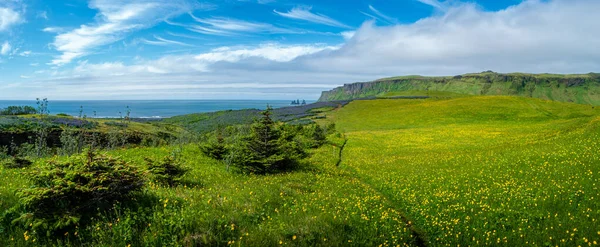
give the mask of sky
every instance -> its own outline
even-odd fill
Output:
[[[54,100],[178,99],[317,99],[322,91],[348,83],[402,75],[454,75],[491,70],[499,72],[559,73],[579,73],[600,72],[600,0],[344,0],[104,0],[0,0],[0,100],[47,98]]]

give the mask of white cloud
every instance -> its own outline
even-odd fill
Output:
[[[23,21],[20,13],[19,13],[12,9],[8,8],[0,7],[0,32],[8,30],[11,27],[22,22]]]
[[[63,65],[69,63],[74,59],[85,56],[93,52],[95,48],[103,46],[121,40],[128,34],[134,31],[152,26],[159,22],[174,16],[199,8],[206,7],[193,1],[181,0],[149,0],[145,1],[141,0],[128,1],[122,0],[92,0],[89,5],[90,8],[99,10],[97,23],[82,25],[78,28],[69,32],[61,33],[56,36],[52,46],[63,54],[54,59],[50,64],[57,65]],[[57,30],[45,28],[44,31],[51,32]]]
[[[267,23],[253,22],[221,17],[199,18],[191,14],[189,15],[198,23],[203,25],[190,24],[186,25],[171,22],[167,22],[172,25],[181,26],[191,31],[208,35],[229,36],[234,36],[243,33],[249,34],[266,33],[293,34],[318,33],[305,30],[288,28],[283,28]],[[325,32],[320,34],[326,34]]]
[[[233,31],[251,32],[259,30],[267,29],[272,28],[272,25],[263,23],[256,23],[238,20],[226,18],[209,18],[205,19],[194,17],[196,16],[191,15],[195,21],[205,24],[209,25],[214,28],[217,29]]]
[[[354,31],[344,31],[346,32],[341,32],[340,34],[345,40],[349,40],[354,36],[356,32]]]
[[[7,55],[11,52],[12,48],[11,44],[7,41],[5,41],[2,45],[0,49],[0,54],[3,55]]]
[[[26,57],[27,57],[31,55],[33,53],[30,51],[24,51],[18,54],[21,56]]]
[[[275,13],[283,17],[294,19],[302,20],[326,25],[331,26],[350,29],[351,27],[329,17],[325,15],[312,13],[310,7],[296,7],[291,10],[287,12],[281,12],[274,10]]]
[[[453,5],[440,15],[435,15],[410,24],[380,27],[368,22],[358,29],[355,35],[340,50],[304,60],[316,69],[328,66],[333,70],[343,71],[356,70],[368,71],[385,75],[419,74],[432,75],[448,75],[487,70],[509,72],[519,71],[528,72],[583,73],[600,70],[600,49],[597,49],[600,39],[600,33],[590,31],[600,29],[600,16],[596,14],[600,9],[600,1],[590,0],[560,0],[546,1],[529,0],[503,10],[494,12],[486,11],[472,3],[465,3]]]
[[[223,47],[199,54],[187,55],[170,55],[154,60],[139,59],[131,64],[119,62],[94,64],[81,62],[75,69],[43,72],[53,76],[54,80],[32,83],[32,87],[42,85],[48,96],[70,98],[74,97],[103,98],[109,97],[134,98],[166,97],[171,98],[281,98],[287,95],[304,95],[308,98],[316,98],[321,90],[345,83],[375,79],[387,76],[412,74],[435,75],[451,75],[488,70],[503,72],[562,73],[585,73],[600,70],[600,33],[593,30],[600,30],[600,0],[563,0],[541,1],[528,0],[509,8],[497,11],[486,11],[472,3],[457,3],[450,6],[444,11],[410,24],[401,24],[390,26],[377,26],[372,22],[365,23],[354,33],[343,33],[347,40],[337,47],[317,44],[298,45],[265,44],[252,47]]]
[[[447,5],[446,3],[441,2],[437,0],[416,0],[422,3],[433,7],[440,10],[446,10],[448,6]]]
[[[192,45],[182,42],[166,39],[156,35],[153,37],[157,40],[151,40],[143,39],[139,40],[143,43],[152,45],[165,46],[177,45],[180,46],[192,46]]]
[[[53,33],[59,33],[64,32],[65,29],[60,27],[47,27],[41,30],[44,32]]]
[[[369,5],[369,9],[376,15],[375,19],[381,20],[390,24],[393,24],[398,22],[398,20],[397,19],[384,14],[375,8],[371,5]],[[371,16],[370,14],[369,16]]]

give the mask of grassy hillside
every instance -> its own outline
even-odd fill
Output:
[[[395,95],[402,95],[407,96],[411,95],[439,97],[466,95],[511,95],[585,104],[600,105],[600,74],[567,75],[547,74],[526,74],[520,73],[502,74],[491,72],[485,72],[476,74],[468,74],[451,77],[432,77],[410,76],[386,78],[374,81],[349,84],[322,93],[319,101],[343,100],[371,97],[375,97]]]
[[[178,187],[170,188],[152,184],[144,192],[142,207],[132,208],[119,208],[99,216],[97,223],[77,232],[64,233],[65,236],[77,236],[58,243],[40,242],[40,239],[28,237],[34,235],[6,222],[0,225],[0,246],[82,245],[93,246],[275,246],[281,245],[320,246],[356,245],[363,246],[373,246],[383,243],[394,245],[415,242],[409,229],[405,227],[399,212],[375,190],[365,185],[345,171],[334,168],[338,157],[336,148],[329,145],[316,150],[303,169],[290,173],[266,176],[249,176],[228,172],[223,164],[204,156],[196,145],[186,145],[181,150],[181,158],[191,170]],[[7,169],[0,166],[0,213],[18,202],[14,192],[29,185],[27,172],[35,170],[40,162],[32,167],[21,170]],[[171,146],[159,148],[136,148],[110,152],[143,169],[144,158],[159,159],[180,148]]]
[[[119,156],[138,167],[144,167],[144,158],[158,159],[176,152],[191,171],[185,176],[181,185],[172,188],[154,184],[146,188],[136,207],[119,207],[98,216],[94,224],[73,232],[59,233],[69,240],[49,243],[32,237],[32,232],[0,220],[0,246],[78,245],[95,246],[343,246],[480,246],[586,246],[600,243],[599,221],[600,215],[600,110],[591,106],[519,97],[497,96],[471,96],[445,99],[390,99],[353,101],[342,108],[327,108],[327,118],[314,120],[323,123],[334,121],[343,135],[329,135],[329,143],[314,151],[299,170],[275,175],[245,175],[229,172],[224,163],[206,157],[195,144],[154,148],[133,148],[110,151],[111,155]],[[22,169],[0,168],[0,213],[18,203],[14,192],[30,185],[28,172],[36,170],[44,160],[38,160],[34,166]]]
[[[252,123],[253,120],[260,117],[261,110],[255,109],[245,109],[243,110],[235,110],[201,113],[190,114],[172,117],[161,121],[162,123],[178,125],[197,133],[203,133],[212,131],[216,129],[234,125],[247,124]],[[320,102],[299,106],[294,106],[278,108],[273,110],[273,118],[278,121],[286,122],[290,123],[299,122],[303,123],[312,122],[310,119],[316,116],[320,113],[332,110],[343,106],[349,103],[349,101],[331,101],[327,102]]]
[[[7,116],[0,115],[0,147],[9,147],[12,145],[20,145],[33,142],[36,137],[38,129],[43,126],[47,129],[49,133],[46,141],[48,146],[52,148],[62,147],[61,136],[65,130],[70,130],[75,134],[83,131],[87,132],[87,136],[97,135],[98,145],[104,146],[108,145],[110,135],[119,132],[125,133],[126,142],[130,144],[138,144],[151,141],[156,142],[165,143],[178,137],[183,130],[180,126],[157,121],[145,121],[142,119],[135,119],[131,121],[120,119],[80,119],[69,116],[47,116],[43,120],[37,115]]]
[[[335,120],[348,138],[341,167],[384,195],[423,232],[423,236],[433,246],[481,245],[508,246],[542,245],[549,246],[569,246],[586,245],[600,242],[599,222],[600,218],[600,134],[600,111],[589,106],[513,97],[496,96],[492,97],[474,97],[445,100],[388,100],[354,101],[334,115]]]

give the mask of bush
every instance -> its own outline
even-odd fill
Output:
[[[251,126],[250,134],[242,139],[240,145],[235,145],[227,159],[227,163],[235,166],[244,172],[260,174],[272,173],[293,168],[304,155],[302,148],[295,140],[295,131],[282,131],[271,118],[271,108],[269,107],[266,111],[262,112],[262,117]]]
[[[167,156],[161,161],[157,162],[150,159],[145,157],[145,159],[148,165],[148,170],[152,177],[154,181],[170,186],[173,186],[179,183],[182,178],[187,172],[188,170],[184,168],[179,164],[174,156]]]
[[[28,106],[10,106],[4,109],[0,109],[0,115],[22,115],[35,114],[38,112],[37,111],[34,107]]]
[[[209,157],[219,160],[222,160],[227,152],[223,135],[222,135],[221,131],[217,130],[216,137],[210,138],[207,142],[207,143],[200,145],[200,149],[203,153]]]
[[[319,124],[314,124],[316,125],[311,126],[309,133],[310,133],[310,137],[312,142],[312,148],[317,148],[323,145],[327,141],[326,132]]]
[[[130,199],[133,192],[140,191],[144,184],[143,176],[138,170],[122,160],[88,151],[82,154],[71,158],[65,162],[50,161],[37,172],[32,173],[33,186],[18,192],[24,212],[15,222],[20,222],[25,226],[29,226],[35,231],[44,230],[49,234],[53,234],[62,230],[71,229],[86,224],[92,216],[101,211],[112,207],[116,203]]]
[[[23,168],[31,166],[33,162],[25,158],[17,157],[11,157],[13,158],[6,159],[3,163],[2,165],[7,168],[13,168],[11,169],[18,168]]]
[[[10,151],[8,147],[6,146],[0,146],[0,161],[6,159],[10,158]]]

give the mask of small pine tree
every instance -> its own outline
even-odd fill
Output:
[[[312,130],[312,135],[313,147],[319,147],[325,144],[327,138],[326,136],[326,132],[319,124],[315,124],[315,125]]]
[[[214,139],[210,139],[206,144],[200,146],[200,150],[206,155],[210,157],[218,160],[222,160],[227,152],[226,146],[225,145],[225,141],[221,130],[219,128],[216,133],[216,137]]]
[[[241,148],[235,152],[235,157],[229,157],[228,160],[234,165],[238,167],[245,172],[261,174],[270,173],[288,169],[294,166],[302,155],[299,153],[303,150],[299,148],[289,148],[297,146],[290,142],[293,139],[288,136],[282,136],[281,131],[271,117],[272,108],[269,105],[266,110],[261,113],[263,116],[252,124],[250,134],[243,140]]]
[[[162,161],[155,161],[149,158],[144,158],[148,165],[148,169],[154,181],[170,186],[174,186],[178,184],[181,180],[184,175],[189,171],[179,163],[174,155],[165,157]]]

